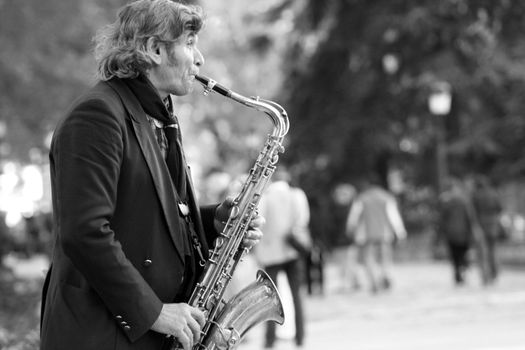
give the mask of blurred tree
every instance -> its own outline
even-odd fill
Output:
[[[339,183],[348,182],[364,173],[378,172],[385,183],[392,166],[401,168],[406,181],[417,186],[432,184],[434,148],[437,126],[445,123],[451,171],[458,173],[473,171],[490,173],[500,180],[523,175],[525,163],[521,150],[525,145],[523,109],[525,42],[523,38],[525,3],[515,0],[367,0],[298,1],[288,0],[252,0],[249,7],[244,0],[231,0],[227,6],[215,0],[191,1],[204,7],[209,20],[201,36],[201,45],[207,61],[201,71],[240,93],[274,99],[287,109],[292,122],[287,149],[282,161],[290,164],[320,212],[324,212],[317,225],[330,231],[327,241],[340,230],[340,220],[330,220],[334,203],[330,194]],[[26,160],[29,148],[43,145],[44,138],[77,95],[95,80],[91,38],[99,26],[114,20],[117,8],[127,0],[92,0],[80,2],[13,0],[0,0],[0,122],[0,142],[11,146],[0,148],[0,156]],[[194,93],[181,101],[180,112],[192,163],[201,163],[201,174],[212,168],[222,167],[235,174],[247,169],[257,153],[269,127],[268,121],[256,113],[218,96],[206,98]],[[427,99],[436,81],[446,81],[452,86],[453,102],[451,112],[441,121],[428,112]]]
[[[426,185],[433,183],[428,177],[435,172],[430,161],[437,130],[443,122],[448,142],[451,171],[457,174],[472,172],[491,172],[494,176],[505,177],[523,175],[525,162],[521,150],[525,141],[524,132],[523,66],[525,54],[522,36],[524,25],[523,19],[525,4],[511,0],[483,1],[446,0],[442,1],[361,0],[321,2],[310,0],[295,13],[295,35],[290,36],[285,82],[286,106],[293,121],[287,158],[301,174],[301,182],[310,195],[318,213],[331,212],[334,205],[328,194],[338,184],[372,172],[379,174],[385,184],[393,162],[408,162],[412,183]],[[441,121],[428,113],[427,100],[434,83],[445,80],[452,86],[453,102],[451,112]],[[324,216],[317,218],[323,231],[317,233],[330,242],[338,241],[334,237],[341,234],[342,224]]]
[[[107,21],[108,17],[115,13],[108,10],[110,4],[123,3],[123,0],[115,1],[104,0],[77,2],[65,2],[57,0],[42,1],[20,0],[0,0],[0,42],[2,46],[0,57],[0,120],[5,121],[7,129],[6,140],[11,146],[12,153],[1,155],[28,161],[28,150],[33,147],[43,147],[46,133],[50,131],[75,96],[93,81],[93,61],[91,53],[91,41],[95,28]]]

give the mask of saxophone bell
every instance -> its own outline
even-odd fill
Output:
[[[203,349],[235,349],[242,337],[254,326],[265,321],[272,321],[282,325],[284,322],[284,312],[279,293],[275,285],[268,275],[263,271],[259,269],[256,280],[247,286],[232,298],[222,309],[202,343]]]

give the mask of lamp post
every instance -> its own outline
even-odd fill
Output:
[[[446,178],[448,174],[448,170],[446,144],[446,135],[445,122],[444,118],[450,113],[452,100],[451,87],[449,83],[442,81],[433,84],[431,92],[428,98],[428,106],[430,111],[437,119],[435,125],[437,126],[436,135],[436,186],[439,194],[443,189],[443,182]]]

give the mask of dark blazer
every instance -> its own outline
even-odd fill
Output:
[[[108,82],[100,82],[76,101],[68,115],[58,126],[54,134],[50,154],[54,220],[57,239],[54,250],[52,264],[43,293],[41,344],[42,350],[79,349],[158,349],[165,336],[148,330],[159,315],[163,303],[172,302],[182,284],[184,267],[182,227],[184,223],[178,214],[176,190],[172,183],[165,161],[140,103],[123,82],[118,79],[113,79]],[[191,180],[188,180],[190,189],[190,203],[197,232],[206,253],[217,232],[213,228],[213,207],[197,208]]]

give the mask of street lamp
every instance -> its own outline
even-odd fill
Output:
[[[437,127],[436,134],[436,170],[437,174],[436,185],[439,194],[443,189],[443,182],[446,178],[448,174],[446,146],[446,131],[444,121],[444,117],[450,113],[452,100],[451,87],[449,83],[442,81],[433,84],[428,100],[428,106],[431,113],[438,118],[436,123]]]

